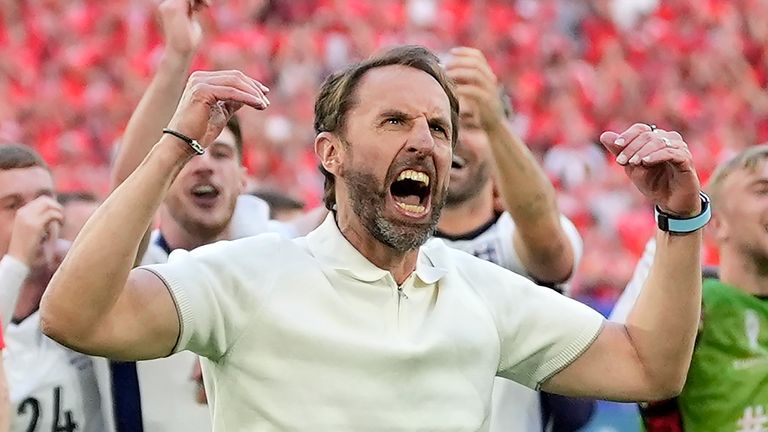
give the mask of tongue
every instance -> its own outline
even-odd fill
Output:
[[[420,204],[420,200],[419,196],[415,195],[409,195],[405,196],[397,196],[395,197],[398,202],[409,205],[416,205]]]

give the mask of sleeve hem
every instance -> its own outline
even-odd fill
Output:
[[[601,333],[606,321],[602,318],[596,327],[591,327],[585,331],[562,351],[560,354],[543,364],[531,374],[531,380],[535,385],[535,389],[539,391],[542,384],[565,368],[578,358],[588,349]]]
[[[0,266],[3,270],[8,269],[8,274],[3,273],[3,277],[13,277],[15,281],[23,282],[29,274],[29,266],[15,258],[10,255],[6,254],[0,262]]]
[[[193,311],[192,305],[188,297],[178,281],[171,279],[149,267],[139,267],[142,269],[152,273],[162,281],[171,296],[175,306],[179,323],[179,334],[171,351],[166,357],[181,351],[187,346],[191,337],[188,333],[187,326],[191,325],[195,320],[195,315]]]
[[[0,280],[3,284],[0,288],[0,317],[2,320],[2,328],[6,328],[10,322],[23,284],[29,274],[30,270],[28,266],[19,260],[10,255],[5,254],[0,261]]]

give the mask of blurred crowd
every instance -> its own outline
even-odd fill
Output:
[[[538,157],[558,189],[561,210],[575,222],[587,246],[574,285],[574,293],[608,305],[624,285],[654,228],[649,204],[627,182],[619,165],[611,164],[596,139],[603,130],[622,130],[638,120],[681,132],[690,145],[704,181],[717,163],[741,148],[768,140],[768,99],[762,90],[768,80],[768,2],[763,0],[666,0],[658,5],[653,1],[553,0],[227,0],[205,11],[202,22],[206,37],[193,69],[239,69],[270,86],[271,107],[265,112],[242,110],[246,163],[255,186],[281,190],[311,208],[320,203],[323,183],[311,145],[314,96],[323,78],[332,70],[394,44],[419,43],[443,54],[456,45],[474,46],[485,53],[512,101],[517,130]],[[17,142],[33,145],[52,166],[61,191],[84,190],[103,196],[109,189],[109,165],[115,146],[161,55],[162,41],[156,17],[156,0],[0,0],[0,97],[8,103],[0,105],[0,143]],[[707,251],[706,262],[716,263],[716,254]]]

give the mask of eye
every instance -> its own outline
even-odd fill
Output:
[[[21,201],[15,200],[17,201],[12,201],[5,204],[3,207],[6,210],[15,211],[22,207],[23,203]]]
[[[233,157],[234,153],[228,149],[219,147],[215,147],[217,148],[212,149],[211,154],[214,158],[219,159],[224,159]]]
[[[448,133],[446,129],[446,128],[439,124],[431,124],[430,129],[434,132],[438,133],[447,138],[448,137]]]
[[[386,123],[392,125],[399,125],[403,123],[403,121],[401,118],[395,117],[390,117],[385,120]]]

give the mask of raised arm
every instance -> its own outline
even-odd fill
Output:
[[[659,230],[656,235],[656,251],[647,280],[625,324],[608,323],[594,342],[578,359],[546,382],[542,388],[551,392],[619,400],[644,401],[666,399],[681,392],[689,367],[699,320],[701,301],[700,230],[687,234],[672,234]],[[678,133],[658,130],[654,132],[646,124],[636,124],[620,135],[608,131],[601,136],[601,141],[625,168],[626,173],[640,191],[668,213],[687,217],[701,213],[700,186],[687,146]]]
[[[153,144],[160,140],[162,127],[167,125],[176,108],[184,88],[191,64],[202,36],[201,28],[196,17],[198,11],[208,3],[198,0],[164,0],[158,8],[165,40],[165,49],[153,78],[128,122],[116,155],[111,175],[113,189],[120,185],[140,164],[151,150]],[[151,227],[149,225],[137,250],[134,265],[139,264],[148,244]]]
[[[471,48],[456,48],[450,51],[452,56],[446,67],[448,75],[458,84],[457,91],[460,96],[474,102],[478,108],[481,125],[488,137],[495,167],[495,177],[499,192],[505,207],[515,222],[516,228],[512,240],[514,247],[529,275],[539,282],[557,283],[566,281],[574,270],[574,250],[561,222],[556,200],[555,189],[540,166],[522,140],[513,132],[507,119],[500,99],[497,79],[481,52]]]
[[[197,11],[206,4],[197,0],[164,0],[159,7],[159,15],[161,20],[165,43],[165,48],[154,76],[136,109],[129,120],[116,155],[112,175],[113,188],[118,186],[138,167],[161,136],[161,131],[169,122],[176,108],[186,83],[192,61],[201,39],[201,29],[196,17]]]
[[[163,135],[141,164],[108,198],[87,222],[51,281],[41,303],[41,324],[44,332],[55,340],[80,352],[119,359],[145,359],[162,357],[170,353],[179,335],[179,318],[171,296],[163,282],[153,273],[140,269],[131,270],[140,241],[175,177],[194,152],[185,142],[171,135]],[[169,128],[198,140],[203,147],[213,142],[225,125],[228,118],[243,104],[259,109],[266,108],[267,102],[259,83],[237,71],[197,72],[191,76]]]

